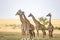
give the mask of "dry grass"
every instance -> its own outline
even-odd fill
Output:
[[[1,25],[12,24],[21,24],[20,19],[0,19],[0,27]],[[52,19],[52,23],[54,26],[54,27],[58,26],[56,27],[60,27],[60,19]],[[33,25],[35,25],[32,19],[29,19],[30,23],[31,21]]]
[[[24,38],[27,38],[27,40],[29,39],[29,35],[27,36],[25,36],[25,37],[21,35],[21,33],[11,32],[6,33],[8,32],[0,32],[0,40],[20,40],[24,37]],[[44,39],[40,33],[40,36],[38,38],[36,34],[36,37],[33,39],[35,40],[39,40],[37,39],[42,40],[60,40],[60,34],[54,34],[53,38],[49,38],[49,36],[47,34]]]

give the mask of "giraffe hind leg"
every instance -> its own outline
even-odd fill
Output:
[[[43,35],[43,39],[46,35],[46,32],[44,30]]]
[[[33,34],[32,30],[29,30],[30,38],[31,40],[33,38]]]
[[[35,32],[33,30],[33,37],[35,37]]]

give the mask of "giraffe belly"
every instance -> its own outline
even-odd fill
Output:
[[[37,26],[36,27],[37,30],[41,30],[41,28]]]

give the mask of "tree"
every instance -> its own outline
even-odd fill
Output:
[[[40,17],[39,20],[45,27],[48,23],[48,22],[47,18],[43,17]]]

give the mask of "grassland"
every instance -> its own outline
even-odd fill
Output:
[[[21,35],[21,28],[20,28],[20,24],[22,23],[20,21],[19,19],[0,19],[0,40],[21,40],[24,36],[23,35]],[[48,31],[46,31],[47,32],[47,35],[45,36],[45,38],[42,37],[42,33],[40,34],[40,37],[37,37],[37,34],[36,37],[34,38],[34,40],[38,40],[39,39],[39,40],[60,40],[60,30],[56,30],[56,28],[53,33],[53,38],[50,39],[48,35]],[[54,25],[54,27],[56,27],[57,29],[60,29],[60,23],[59,24],[60,20],[52,20],[52,23]],[[33,25],[35,25],[33,21],[31,21]],[[25,36],[29,40],[28,38],[29,38],[29,35],[28,36]],[[58,27],[59,27],[59,28]],[[35,31],[36,32],[36,31]],[[40,32],[41,32],[41,31]]]
[[[0,40],[21,40],[24,37],[21,35],[21,33],[16,33],[16,32],[13,33],[13,32],[0,32]],[[49,37],[48,34],[45,36],[45,38],[42,37],[42,35],[40,35],[40,37],[37,37],[37,36],[34,38],[34,40],[38,40],[39,39],[39,40],[60,40],[60,34],[54,34],[54,37],[50,39]],[[29,36],[27,38],[29,38]],[[26,36],[25,37],[26,37]]]

